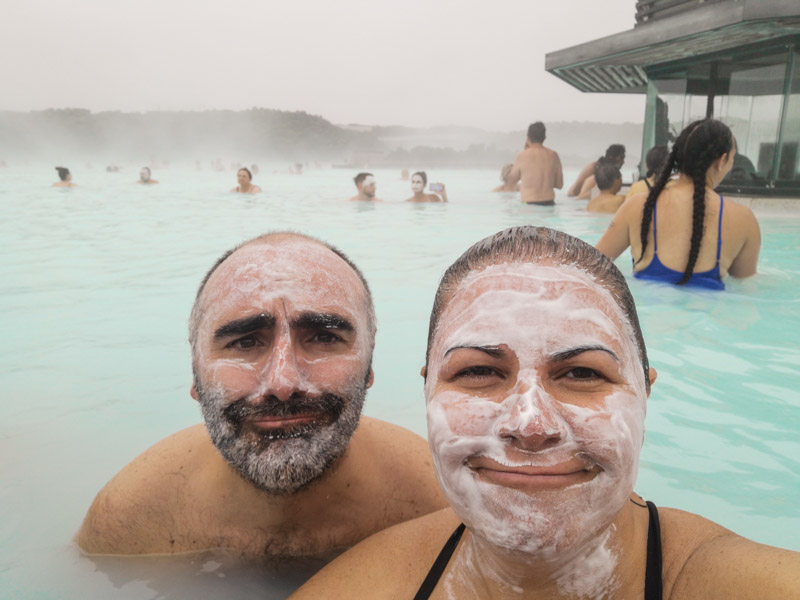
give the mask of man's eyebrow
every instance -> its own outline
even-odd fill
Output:
[[[330,313],[304,312],[293,319],[290,324],[291,328],[306,329],[333,329],[352,332],[356,329],[351,322],[345,318],[339,315]]]
[[[274,328],[275,320],[274,316],[262,313],[260,314],[231,321],[222,325],[214,331],[214,340],[218,340],[224,338],[253,332],[258,330]]]
[[[554,353],[549,356],[550,359],[556,361],[563,361],[568,360],[585,352],[598,351],[604,352],[613,357],[615,361],[619,362],[619,358],[613,351],[606,347],[601,345],[586,345],[572,348]]]
[[[458,345],[460,346],[455,346],[449,349],[445,352],[445,357],[451,352],[460,349],[467,349],[476,350],[484,353],[494,358],[500,358],[504,355],[504,351],[498,347],[494,346],[482,346],[462,345]]]

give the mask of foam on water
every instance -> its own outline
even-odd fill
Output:
[[[364,412],[426,434],[421,368],[424,358],[428,318],[437,281],[448,264],[475,241],[511,225],[536,224],[561,229],[595,243],[610,217],[585,214],[578,203],[559,194],[555,208],[525,206],[512,194],[492,194],[496,171],[432,171],[428,174],[446,183],[450,204],[412,205],[399,202],[410,195],[409,182],[399,181],[399,170],[374,170],[382,205],[345,202],[355,191],[349,170],[310,170],[302,176],[272,175],[268,166],[254,180],[266,193],[244,197],[226,192],[235,184],[235,173],[200,172],[175,167],[153,171],[159,186],[137,186],[138,163],[118,173],[72,168],[78,189],[49,189],[52,165],[0,170],[0,240],[1,401],[0,409],[0,598],[185,598],[186,590],[201,589],[205,598],[283,597],[298,581],[210,556],[175,559],[86,559],[70,543],[95,493],[124,465],[152,443],[201,419],[198,406],[189,396],[191,373],[186,324],[198,283],[215,259],[228,247],[270,229],[294,229],[324,238],[343,249],[363,270],[373,290],[379,325],[374,359],[375,383],[368,396]],[[758,276],[744,281],[728,280],[726,293],[682,289],[630,279],[652,364],[660,373],[648,402],[647,427],[636,491],[658,503],[699,513],[757,541],[800,550],[800,347],[798,343],[800,270],[797,254],[800,217],[759,213],[764,242]],[[628,253],[617,262],[626,274],[631,273]]]

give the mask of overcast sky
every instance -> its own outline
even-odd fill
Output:
[[[354,0],[275,1],[271,0],[76,0],[8,0],[0,20],[0,109],[19,110],[72,107],[129,111],[269,108],[306,111],[339,123],[423,126],[452,124],[513,131],[534,120],[643,121],[644,96],[583,94],[544,70],[545,53],[633,28],[636,0],[405,0],[401,2]]]

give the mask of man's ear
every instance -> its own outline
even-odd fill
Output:
[[[193,380],[193,382],[190,389],[190,393],[191,397],[195,400],[198,401],[198,396],[195,383]]]
[[[374,371],[371,367],[370,369],[366,387],[368,389],[373,385],[374,381]]]
[[[654,368],[650,367],[648,373],[648,377],[650,386],[652,387],[652,386],[655,382],[657,378],[657,372]]]
[[[420,375],[424,378],[422,379],[426,379],[427,373],[427,366],[425,365],[423,365],[420,370]]]

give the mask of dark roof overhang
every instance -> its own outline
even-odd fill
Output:
[[[631,30],[547,54],[545,60],[545,69],[583,92],[629,93],[645,93],[647,85],[646,69],[654,66],[740,48],[770,39],[800,35],[800,3],[796,0],[729,0],[706,5],[669,17],[641,24]]]

